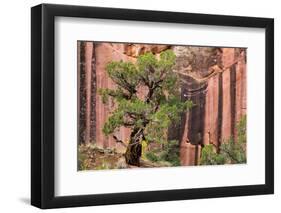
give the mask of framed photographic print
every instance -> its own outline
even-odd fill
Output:
[[[41,208],[51,208],[145,202],[267,194],[274,192],[274,20],[269,18],[259,18],[170,12],[43,4],[31,8],[32,65],[31,70],[32,109],[31,204]]]

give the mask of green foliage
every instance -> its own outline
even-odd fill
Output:
[[[123,124],[123,116],[122,111],[118,111],[116,110],[108,119],[108,121],[104,124],[103,128],[103,132],[107,135],[113,133],[114,130],[119,127]]]
[[[166,136],[165,132],[172,122],[178,122],[180,118],[180,114],[193,106],[191,101],[181,101],[179,93],[179,77],[172,69],[175,63],[175,55],[172,50],[168,50],[161,53],[159,61],[152,53],[144,54],[138,57],[136,64],[129,62],[112,62],[107,65],[107,72],[109,76],[117,85],[116,89],[103,88],[98,91],[102,97],[104,103],[111,99],[117,107],[110,115],[103,128],[103,132],[107,135],[111,134],[117,129],[123,126],[133,129],[142,129],[143,135],[147,142],[157,142],[162,143],[166,142]],[[139,97],[140,90],[148,92],[144,98]]]
[[[139,77],[138,70],[133,63],[120,61],[121,62],[112,62],[108,64],[106,69],[109,76],[116,84],[128,90],[135,89],[139,81]]]
[[[237,137],[238,143],[242,144],[246,144],[246,125],[247,123],[246,116],[243,116],[240,121],[237,125],[236,127],[237,129],[237,133],[238,139]]]
[[[205,145],[203,149],[202,148],[201,159],[201,165],[218,165],[225,164],[225,158],[221,154],[217,154],[213,145],[209,144],[211,145]]]
[[[145,154],[146,158],[151,161],[153,162],[157,162],[160,161],[159,157],[153,152],[148,152],[146,153]]]
[[[178,141],[174,140],[172,140],[163,144],[162,143],[162,148],[157,148],[149,151],[145,153],[146,158],[151,161],[154,162],[162,162],[160,163],[166,162],[170,164],[168,165],[175,166],[180,166],[179,149],[179,145]]]
[[[182,102],[178,99],[174,98],[159,106],[158,111],[148,116],[151,122],[147,125],[146,132],[146,138],[148,141],[152,141],[160,143],[165,143],[166,141],[166,134],[164,134],[166,129],[170,126],[172,122],[179,122],[181,112],[182,112],[192,107],[192,102],[188,101],[186,102]]]
[[[166,161],[172,164],[172,166],[180,166],[179,147],[179,142],[177,140],[173,140],[166,143],[165,143],[163,147],[163,151],[161,152],[160,153],[160,160],[162,161]]]
[[[88,168],[88,163],[87,156],[85,154],[79,153],[78,158],[78,170],[87,170]]]
[[[231,138],[225,143],[224,143],[220,146],[220,150],[222,154],[227,160],[229,163],[233,163],[237,164],[242,163],[246,163],[246,154],[245,150],[244,145],[234,141],[233,138]]]
[[[230,137],[229,140],[221,144],[219,148],[220,152],[218,154],[216,151],[214,146],[212,145],[207,145],[202,149],[201,158],[201,162],[200,160],[201,165],[216,165],[223,164],[227,163],[236,164],[246,163],[246,116],[243,116],[236,126],[237,134],[237,141],[234,141],[233,137]]]

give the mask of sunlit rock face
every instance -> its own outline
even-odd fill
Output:
[[[128,56],[134,57],[138,57],[138,56],[148,52],[152,52],[154,54],[158,54],[165,50],[170,48],[172,46],[168,45],[155,45],[137,44],[124,44],[124,54]]]
[[[175,47],[174,50],[177,56],[177,60],[176,71],[180,73],[182,80],[182,85],[181,90],[183,100],[191,99],[195,105],[190,111],[183,115],[177,138],[181,138],[180,150],[181,165],[195,165],[199,163],[201,148],[206,144],[213,144],[217,147],[232,136],[235,138],[237,134],[235,128],[236,124],[246,112],[246,72],[245,49],[233,48],[187,47]]]
[[[181,46],[161,45],[106,43],[78,42],[78,75],[81,79],[78,81],[79,91],[78,103],[79,115],[79,143],[93,143],[102,148],[115,148],[120,151],[124,151],[124,147],[118,143],[110,136],[106,137],[102,132],[102,128],[110,113],[115,108],[114,103],[103,104],[100,96],[97,92],[97,88],[114,88],[116,86],[108,76],[106,72],[106,65],[112,61],[127,61],[136,62],[136,58],[140,55],[149,52],[158,55],[163,51],[167,49],[172,49],[176,55],[176,64],[173,70],[178,73],[181,79],[181,83],[180,87],[182,100],[192,100],[195,105],[189,112],[183,114],[179,124],[173,124],[168,132],[168,139],[179,139],[180,147],[180,159],[182,165],[195,165],[199,163],[200,159],[201,148],[206,144],[213,144],[217,147],[231,136],[236,137],[235,125],[246,112],[246,50],[241,48],[224,48]],[[122,127],[114,134],[123,141],[128,140],[130,133],[130,129]],[[145,97],[147,91],[146,92],[145,88],[138,93],[138,97]]]

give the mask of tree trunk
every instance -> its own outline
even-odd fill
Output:
[[[131,134],[130,139],[130,143],[129,143],[126,151],[125,154],[126,163],[130,165],[138,166],[139,168],[140,164],[140,159],[142,152],[142,147],[141,143],[143,136],[143,130],[139,129],[135,129]]]

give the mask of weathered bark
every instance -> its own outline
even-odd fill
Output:
[[[140,164],[141,150],[141,144],[137,143],[137,144],[130,145],[128,146],[126,151],[125,154],[126,163],[130,165],[138,166],[139,168]]]
[[[127,147],[125,154],[126,163],[130,165],[139,166],[140,166],[140,159],[142,152],[142,147],[141,142],[143,138],[143,130],[139,129],[134,129],[131,134],[130,138],[130,142]]]

